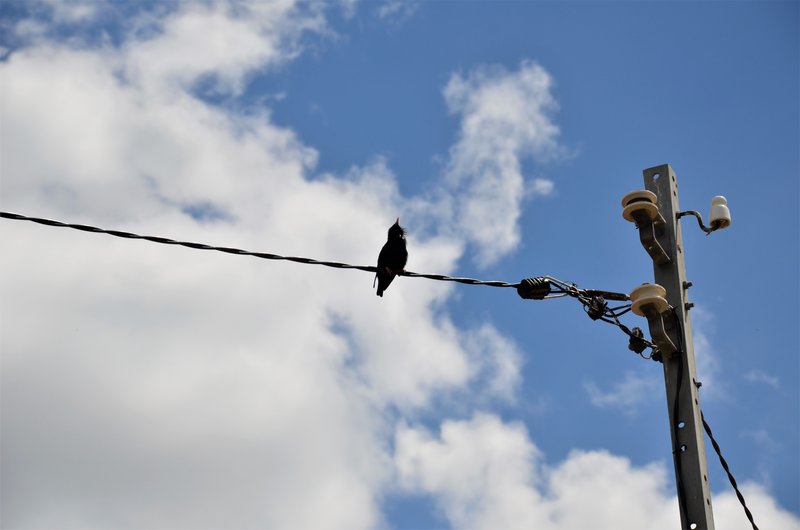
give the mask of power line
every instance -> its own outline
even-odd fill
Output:
[[[634,328],[633,332],[619,321],[618,317],[630,310],[630,303],[610,309],[604,300],[630,301],[628,294],[609,291],[586,289],[579,289],[575,284],[562,281],[550,276],[525,279],[515,283],[493,280],[484,280],[435,274],[418,273],[404,270],[396,273],[401,276],[453,282],[464,284],[506,288],[515,288],[520,297],[527,299],[541,300],[568,296],[579,300],[593,320],[599,319],[618,327],[631,338],[631,349],[640,354],[646,347],[655,348],[652,343],[642,338],[638,328]],[[271,253],[250,251],[231,247],[225,247],[185,241],[180,241],[158,236],[147,236],[124,231],[104,229],[88,225],[70,223],[7,212],[0,212],[0,217],[13,220],[28,221],[52,227],[68,228],[86,232],[104,234],[127,239],[138,239],[161,244],[181,246],[198,250],[216,251],[234,255],[248,256],[271,260],[282,260],[311,265],[318,265],[342,269],[354,269],[373,273],[377,272],[377,267],[356,265],[294,256],[284,256]],[[638,344],[638,348],[633,347],[634,343]]]
[[[256,252],[236,248],[216,246],[193,242],[179,241],[163,237],[142,235],[121,231],[104,229],[88,225],[76,224],[6,212],[0,212],[0,217],[15,220],[29,221],[47,226],[67,228],[88,232],[104,234],[127,239],[139,239],[161,244],[181,246],[199,250],[211,250],[235,255],[250,256],[263,259],[292,261],[298,263],[323,266],[344,269],[354,269],[373,273],[377,272],[377,267],[371,266],[362,266],[330,261],[323,261],[304,257],[286,256],[263,252]],[[473,285],[484,285],[494,287],[519,287],[520,283],[510,283],[501,281],[472,279],[433,274],[425,274],[408,271],[400,271],[398,275],[424,278],[441,281],[449,281]]]
[[[725,471],[738,499],[744,510],[746,516],[752,526],[753,530],[759,530],[758,527],[754,521],[754,518],[751,512],[747,506],[743,495],[740,491],[733,475],[726,460],[722,455],[720,447],[714,437],[710,427],[701,412],[701,419],[705,430],[708,436],[724,470]]]

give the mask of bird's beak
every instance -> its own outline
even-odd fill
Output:
[[[396,219],[396,223],[394,224],[399,225],[399,217]]]

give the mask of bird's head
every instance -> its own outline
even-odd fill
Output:
[[[400,226],[399,221],[399,216],[395,223],[389,228],[388,233],[388,239],[404,239],[405,234],[404,229]]]

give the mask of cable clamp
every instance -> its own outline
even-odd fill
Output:
[[[517,292],[521,298],[526,299],[542,300],[548,296],[551,292],[551,285],[549,279],[542,277],[538,277],[536,278],[530,278],[522,280],[517,288]]]

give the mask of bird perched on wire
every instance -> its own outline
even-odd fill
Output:
[[[403,271],[407,261],[408,255],[406,247],[405,233],[403,228],[399,225],[399,217],[396,221],[389,229],[387,241],[381,250],[378,258],[376,275],[373,285],[374,288],[376,280],[378,285],[376,294],[381,297],[398,273]]]

